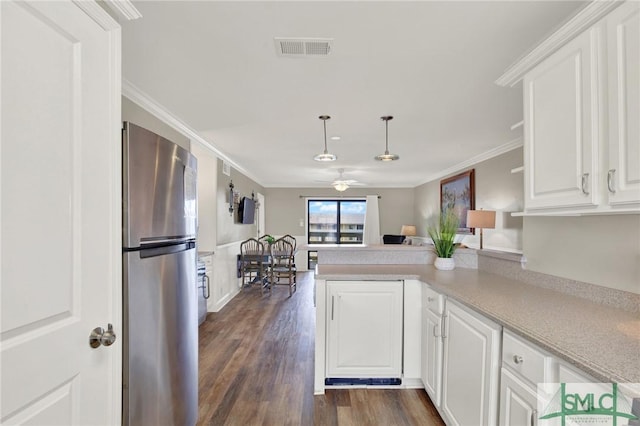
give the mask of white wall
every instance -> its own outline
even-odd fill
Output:
[[[217,238],[217,170],[218,162],[216,157],[213,152],[194,141],[191,145],[191,152],[198,160],[198,217],[199,221],[198,232],[198,251],[215,251]]]
[[[475,169],[475,209],[496,210],[496,229],[484,229],[484,248],[504,251],[517,252],[522,251],[523,227],[522,218],[512,217],[511,212],[523,211],[523,173],[512,174],[511,170],[522,165],[523,159],[523,151],[521,147],[488,160],[476,164],[471,167],[451,173],[453,175],[467,170],[471,168]],[[415,221],[420,236],[426,236],[426,224],[431,216],[440,212],[440,180],[449,176],[420,185],[414,189]],[[474,235],[468,235],[463,240],[464,245],[474,248],[479,248],[479,231]]]
[[[526,217],[524,223],[524,254],[527,259],[527,269],[561,277],[640,294],[640,215],[607,215],[601,216],[567,217]]]

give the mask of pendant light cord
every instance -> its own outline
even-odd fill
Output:
[[[327,119],[323,120],[324,134],[324,152],[325,154],[328,153],[327,145],[326,130],[326,120]]]
[[[389,154],[388,145],[388,120],[389,119],[385,120],[386,134],[385,154]]]

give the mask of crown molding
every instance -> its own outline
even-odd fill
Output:
[[[220,159],[227,162],[234,168],[258,184],[264,186],[255,176],[232,160],[206,139],[171,112],[144,92],[123,77],[122,82],[122,95],[124,96],[182,134],[189,138],[192,143],[195,142],[214,153]]]
[[[142,15],[139,11],[133,4],[130,0],[102,0],[102,2],[119,16],[127,20],[134,20],[138,19],[142,17]]]
[[[103,30],[108,31],[120,30],[120,26],[114,18],[97,3],[88,1],[77,0],[73,0],[73,3],[78,7],[99,25]]]
[[[416,187],[452,174],[475,165],[476,164],[490,159],[519,148],[523,146],[523,137],[518,138],[513,140],[462,162],[450,167],[430,176],[425,180],[417,184]]]
[[[624,0],[594,0],[588,4],[548,37],[529,52],[509,67],[495,82],[497,85],[505,87],[508,86],[512,87],[520,81],[528,71],[568,42],[574,38],[603,17],[615,8],[622,4]]]

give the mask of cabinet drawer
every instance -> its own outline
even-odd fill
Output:
[[[552,357],[546,355],[532,344],[524,341],[505,330],[503,334],[503,342],[502,359],[503,365],[507,366],[513,371],[517,372],[524,378],[530,381],[534,386],[545,381],[545,373],[547,370],[546,366],[552,362]]]
[[[428,286],[423,286],[423,307],[424,307],[437,314],[442,314],[444,310],[444,297],[438,293]]]

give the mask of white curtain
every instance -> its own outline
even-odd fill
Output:
[[[378,199],[378,195],[368,195],[366,198],[366,210],[363,234],[363,244],[381,244],[380,227],[379,214]]]

